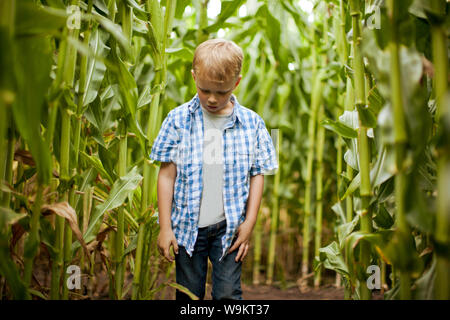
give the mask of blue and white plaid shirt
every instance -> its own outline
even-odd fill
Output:
[[[173,162],[177,168],[177,175],[175,181],[171,215],[172,228],[179,245],[184,246],[188,254],[192,256],[198,232],[198,222],[202,192],[202,171],[204,131],[203,114],[197,94],[192,100],[170,111],[163,122],[159,133],[153,144],[150,158],[155,161],[166,162]],[[245,220],[247,199],[249,194],[250,181],[249,177],[259,174],[273,173],[278,167],[275,149],[271,138],[265,126],[264,120],[255,112],[240,105],[233,94],[231,100],[234,106],[230,122],[225,125],[223,135],[223,162],[224,168],[223,198],[225,215],[227,223],[226,234],[222,237],[223,258],[230,246],[240,224]]]

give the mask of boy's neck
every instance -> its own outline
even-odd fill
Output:
[[[234,106],[234,102],[230,99],[226,107],[221,110],[217,112],[213,112],[209,111],[200,103],[200,105],[203,111],[206,111],[209,115],[216,116],[228,116],[232,114],[233,112]]]

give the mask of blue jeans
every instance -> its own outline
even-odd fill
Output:
[[[212,299],[217,300],[229,299],[238,300],[242,300],[241,277],[242,261],[234,262],[238,251],[237,249],[226,255],[220,262],[219,260],[222,254],[222,246],[221,239],[226,230],[226,219],[218,223],[199,229],[192,257],[188,255],[184,247],[179,246],[179,253],[175,256],[176,268],[176,282],[188,289],[200,299],[204,299],[208,262],[207,264],[208,256],[211,261],[213,267],[212,274]],[[177,290],[176,295],[176,300],[186,300],[190,298],[187,295]]]

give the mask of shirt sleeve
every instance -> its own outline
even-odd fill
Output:
[[[157,137],[154,142],[151,151],[150,158],[155,161],[166,162],[172,162],[176,163],[178,151],[179,139],[180,141],[179,135],[175,127],[174,120],[174,114],[171,110],[163,122]]]
[[[250,175],[253,176],[260,174],[269,175],[275,174],[275,173],[278,168],[277,154],[271,137],[262,118],[258,125],[256,143],[253,161],[250,171]]]

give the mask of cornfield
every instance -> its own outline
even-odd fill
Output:
[[[448,62],[449,58],[449,3],[444,0],[247,0],[0,0],[0,299],[125,299],[142,300],[167,299],[171,290],[186,291],[174,281],[174,263],[168,263],[159,254],[155,244],[158,233],[156,187],[159,164],[149,161],[152,144],[168,111],[194,97],[195,85],[190,74],[194,49],[208,38],[228,38],[242,47],[245,55],[241,82],[234,93],[241,104],[256,111],[265,121],[268,129],[279,129],[273,140],[278,152],[280,168],[274,175],[266,176],[263,200],[243,272],[243,282],[256,286],[263,284],[285,288],[298,287],[302,292],[330,284],[343,289],[343,299],[372,299],[375,292],[385,299],[450,299],[450,106]]]

